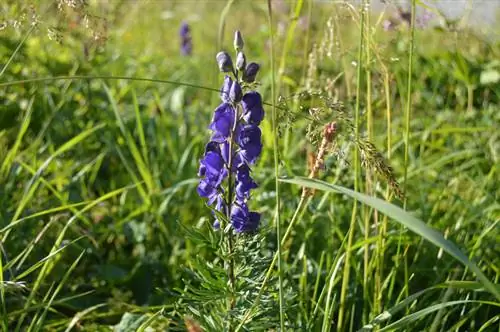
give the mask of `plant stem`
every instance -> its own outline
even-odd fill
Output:
[[[371,105],[372,101],[371,90],[371,72],[370,65],[371,61],[370,40],[371,35],[370,30],[370,15],[366,15],[365,31],[361,31],[366,34],[366,61],[365,65],[366,81],[366,100],[367,122],[368,141],[373,142],[373,114]],[[364,218],[364,238],[365,242],[364,249],[363,284],[363,295],[365,303],[369,303],[369,295],[368,282],[372,279],[369,278],[370,268],[369,251],[370,247],[368,241],[370,234],[370,210],[366,205],[363,210]],[[370,169],[366,169],[366,193],[372,196],[372,184],[375,180],[372,176]],[[369,318],[369,310],[363,310],[364,323],[367,323]],[[366,0],[366,8],[369,12],[370,5],[370,1]]]
[[[404,194],[403,205],[406,210],[407,198],[407,173],[409,158],[409,148],[410,126],[411,113],[412,101],[412,73],[413,67],[414,45],[416,5],[416,0],[411,0],[411,16],[410,37],[409,60],[408,68],[407,89],[407,98],[406,102],[405,123],[404,154],[404,169],[403,192]]]
[[[413,62],[414,50],[415,28],[416,6],[416,0],[411,0],[411,15],[410,38],[408,73],[407,88],[407,98],[405,120],[405,137],[404,141],[405,145],[404,160],[404,177],[403,192],[404,196],[403,201],[403,207],[406,211],[407,205],[407,174],[409,158],[409,148],[410,126],[412,99],[412,80]],[[408,268],[406,252],[408,248],[406,248],[403,253],[404,257],[404,275],[405,285],[404,289],[405,295],[407,298],[409,294],[408,275]],[[401,235],[398,242],[398,251],[400,250],[401,240]],[[402,226],[400,229],[402,234]]]
[[[357,202],[355,199],[353,205],[348,237],[346,250],[346,254],[340,299],[340,305],[337,323],[337,331],[343,331],[344,319],[344,313],[346,305],[346,301],[347,289],[349,285],[350,269],[350,261],[352,250],[352,245],[357,214]],[[357,64],[356,95],[355,118],[355,140],[358,141],[359,137],[359,120],[361,92],[361,80],[364,40],[364,27],[365,23],[366,9],[363,4],[361,11],[360,31],[360,35]],[[359,151],[356,145],[355,147],[354,152],[354,165],[355,169],[354,180],[354,190],[359,192],[359,176],[360,172],[359,157]]]
[[[236,297],[234,269],[234,255],[233,232],[232,228],[230,228],[227,235],[227,242],[229,259],[226,262],[226,267],[231,295],[231,296],[228,302],[228,311],[232,311],[234,309],[236,301]],[[232,127],[229,143],[228,170],[228,185],[226,217],[230,223],[231,208],[233,199],[232,180],[232,162],[234,134],[236,129],[236,125],[238,120],[238,110],[237,106],[234,106],[234,118],[233,129]],[[230,313],[228,313],[229,318],[228,323],[228,329],[230,332],[233,331],[232,317]],[[222,230],[224,235],[225,229]]]
[[[270,40],[271,44],[270,51],[271,73],[271,88],[272,110],[272,120],[273,144],[274,164],[275,180],[276,202],[276,229],[278,256],[278,274],[279,300],[280,322],[281,331],[285,331],[284,326],[284,307],[283,284],[283,275],[282,252],[281,230],[280,207],[279,172],[279,157],[278,152],[279,144],[278,140],[277,119],[275,104],[276,100],[275,83],[274,46],[273,29],[272,6],[271,0],[268,0],[268,17]]]

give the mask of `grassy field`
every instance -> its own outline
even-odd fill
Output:
[[[413,15],[414,29],[405,22],[384,22],[395,9],[375,14],[350,4],[305,1],[214,1],[40,1],[8,1],[0,5],[0,140],[0,326],[2,331],[492,331],[500,331],[500,42],[488,40],[455,22],[432,28]],[[233,31],[241,30],[246,58],[261,64],[256,86],[264,101],[265,118],[261,124],[263,150],[251,173],[257,185],[248,204],[262,215],[258,232],[244,233],[213,229],[214,214],[197,192],[199,164],[210,136],[208,126],[220,101],[219,91],[225,75],[219,72],[215,56],[222,49],[233,55]],[[192,55],[181,55],[179,31],[182,21],[191,28]],[[327,125],[335,129],[328,139],[324,131]]]

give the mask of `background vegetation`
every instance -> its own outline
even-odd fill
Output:
[[[276,235],[273,136],[279,134],[279,177],[308,176],[318,150],[324,124],[335,121],[340,129],[316,178],[399,205],[456,244],[498,290],[500,271],[499,197],[500,45],[497,40],[488,40],[455,22],[411,28],[404,21],[386,32],[383,20],[397,11],[390,3],[385,13],[371,13],[348,3],[300,1],[273,3],[273,30],[268,23],[268,6],[266,1],[93,1],[8,1],[1,4],[0,58],[0,325],[4,331],[115,331],[203,330],[216,331],[224,325],[225,309],[216,299],[224,290],[226,282],[210,211],[196,193],[198,163],[208,137],[207,126],[217,102],[222,76],[217,69],[214,55],[221,49],[231,50],[233,30],[239,29],[244,34],[246,55],[261,64],[259,90],[267,104],[263,126],[264,151],[252,175],[260,186],[252,200],[253,207],[263,214],[260,234],[241,237],[241,307],[229,316],[248,330],[276,330],[281,313],[287,330],[336,331],[378,330],[433,331],[499,331],[499,298],[453,257],[385,215],[379,205],[374,208],[328,190],[316,190],[313,196],[301,201],[301,187],[282,182],[280,192],[282,229],[295,222],[290,234],[282,244],[281,286],[273,272],[266,288],[260,287],[277,247]],[[182,21],[191,24],[193,56],[180,56],[178,30]],[[279,129],[271,124],[272,85],[276,89]],[[278,309],[278,287],[284,289],[285,305]],[[397,197],[396,181],[405,196]],[[270,54],[274,53],[274,80]]]

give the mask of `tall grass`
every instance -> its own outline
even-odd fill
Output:
[[[500,94],[497,83],[499,44],[468,34],[461,42],[453,31],[416,27],[418,1],[411,0],[409,24],[400,24],[395,31],[382,31],[382,21],[395,11],[390,4],[384,14],[371,13],[369,0],[359,5],[306,1],[257,3],[230,1],[218,3],[162,2],[143,4],[88,4],[84,7],[49,8],[36,29],[27,24],[1,35],[0,116],[0,325],[3,331],[139,330],[248,330],[368,331],[373,330],[489,331],[496,328],[500,296],[498,288],[498,160],[496,127]],[[258,88],[265,100],[266,118],[263,124],[264,152],[252,175],[260,185],[252,199],[255,209],[263,214],[259,235],[233,236],[234,278],[229,285],[220,254],[221,233],[211,229],[211,213],[196,194],[198,164],[218,91],[213,70],[215,50],[224,49],[235,28],[245,33],[245,50],[261,63]],[[89,41],[94,32],[77,19],[102,8],[109,38],[103,45]],[[194,56],[180,57],[174,36],[181,21],[188,21],[193,30]],[[43,31],[69,22],[61,44],[48,40]],[[323,144],[327,125],[335,123],[332,141]],[[3,5],[11,14],[28,7]],[[404,197],[397,197],[397,181],[402,185]]]

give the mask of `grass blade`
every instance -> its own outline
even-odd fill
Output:
[[[343,187],[327,183],[323,181],[301,177],[296,177],[292,179],[281,179],[280,181],[285,182],[320,190],[344,194],[365,204],[392,218],[396,221],[448,253],[472,271],[488,291],[492,294],[500,301],[500,292],[495,286],[471,260],[452,242],[444,238],[442,234],[433,229],[417,218],[397,206],[378,198],[369,196]]]

